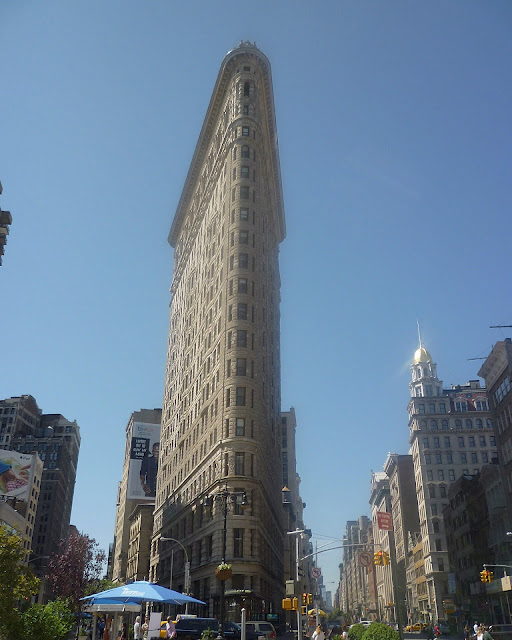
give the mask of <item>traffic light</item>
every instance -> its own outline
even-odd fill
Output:
[[[302,602],[304,605],[307,604],[307,599],[308,595],[305,591],[302,595]]]
[[[382,552],[383,565],[389,565],[390,563],[390,557],[388,552]]]
[[[304,616],[308,615],[307,614],[307,608],[306,606],[302,606],[301,609],[301,614]]]
[[[313,598],[312,594],[310,593],[308,593],[307,596],[307,604],[310,605],[312,604]]]
[[[298,598],[294,597],[292,600],[292,609],[293,611],[297,611],[298,609]]]
[[[284,598],[282,601],[282,609],[285,610],[292,610],[292,599],[290,598]]]
[[[480,572],[480,579],[482,583],[484,583],[488,582],[488,572],[485,570],[484,570]]]
[[[382,565],[383,563],[383,551],[381,550],[377,551],[379,552],[374,553],[374,565]]]
[[[489,571],[487,573],[487,582],[493,582],[494,578],[492,577],[494,576],[493,572]]]

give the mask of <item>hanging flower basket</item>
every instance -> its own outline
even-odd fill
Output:
[[[218,580],[225,581],[231,578],[232,573],[232,569],[231,565],[227,564],[219,564],[215,569],[215,574]]]

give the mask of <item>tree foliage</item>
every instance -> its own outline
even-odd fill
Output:
[[[348,630],[348,634],[349,640],[361,640],[367,629],[364,625],[358,623],[353,625],[352,625],[350,629]]]
[[[23,547],[23,540],[4,525],[0,525],[0,613],[0,638],[14,638],[18,636],[21,623],[21,617],[19,609],[19,603],[25,603],[38,592],[39,581],[32,573],[30,569],[22,564],[26,551]]]
[[[69,632],[73,628],[74,622],[74,616],[67,602],[60,598],[45,605],[32,605],[23,615],[24,637],[28,639],[35,638],[38,640],[62,640]]]
[[[58,553],[54,554],[49,560],[47,578],[52,588],[54,595],[68,600],[73,611],[78,612],[82,609],[80,599],[86,595],[89,584],[99,580],[105,560],[105,553],[99,547],[95,540],[84,534],[74,533],[66,540],[61,542]]]
[[[366,630],[363,636],[363,640],[399,640],[399,633],[391,628],[387,625],[383,623],[376,623],[371,624]]]

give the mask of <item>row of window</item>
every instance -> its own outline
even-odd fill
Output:
[[[247,358],[236,358],[235,362],[235,366],[233,368],[233,372],[235,376],[247,376],[249,372],[249,377],[254,378],[254,360],[251,360],[250,365],[250,369],[248,369],[247,362]],[[229,378],[232,374],[231,358],[226,361],[226,374]]]
[[[246,387],[236,387],[233,394],[231,389],[227,387],[225,394],[225,406],[230,408],[231,404],[232,395],[234,396],[235,406],[247,406],[247,391]],[[251,390],[250,399],[250,407],[254,409],[254,390]]]
[[[434,403],[430,403],[428,406],[428,412],[433,414],[438,413],[446,413],[447,411],[446,403],[442,402],[437,405]],[[455,411],[458,412],[468,412],[468,406],[466,401],[457,401],[454,403]],[[475,402],[475,409],[478,411],[488,411],[488,404],[486,400],[479,400]],[[418,411],[421,415],[426,413],[426,406],[423,402],[418,405]]]
[[[239,185],[239,195],[240,199],[245,200],[251,200],[251,190],[249,186],[245,185]],[[231,201],[234,202],[236,198],[236,187],[233,187],[232,190]],[[252,189],[252,203],[256,202],[256,189]]]
[[[498,405],[502,400],[510,391],[511,387],[511,383],[510,376],[506,376],[500,385],[494,393],[495,400]]]
[[[250,167],[247,165],[241,165],[240,170],[238,177],[244,179],[250,179]],[[237,168],[233,166],[232,173],[232,179],[235,180],[237,179]],[[256,172],[253,168],[252,176],[252,180],[255,181],[256,179]]]
[[[242,222],[249,222],[249,209],[244,207],[242,207],[239,211],[239,221]],[[231,213],[231,221],[234,225],[235,221],[235,210],[233,209]],[[255,222],[255,211],[253,211],[252,214],[252,223],[254,226]]]
[[[440,421],[434,419],[435,420],[422,420],[418,423],[421,429],[442,430],[448,430],[450,421],[445,419]],[[463,427],[467,429],[474,429],[472,428],[481,429],[485,427],[482,419],[476,419],[473,424],[473,420],[468,418],[464,422],[460,419],[456,419],[454,422],[456,429],[462,429]],[[486,428],[493,428],[492,420],[488,417],[485,424]]]
[[[1,407],[0,405],[0,415],[4,414],[6,415],[11,414],[15,414],[16,412],[16,407],[12,406],[11,407],[7,406],[8,407]]]
[[[443,464],[443,454],[439,453],[433,454],[428,453],[424,455],[425,464]],[[444,453],[445,464],[452,464],[454,461],[454,455],[450,452]],[[490,460],[488,452],[482,451],[480,454],[480,458],[482,463],[486,464],[490,462]],[[468,454],[465,452],[459,452],[459,464],[464,464],[468,462]],[[478,456],[477,452],[471,452],[469,461],[472,463],[478,463]]]
[[[240,154],[242,159],[252,159],[255,163],[256,159],[256,150],[248,145],[242,145],[240,148]],[[233,146],[233,160],[237,160],[237,146]]]
[[[433,437],[432,441],[433,443],[432,448],[437,449],[441,447],[441,437]],[[444,448],[451,448],[452,437],[446,435],[443,439]],[[480,435],[478,438],[479,446],[483,447],[487,447],[487,440],[485,435]],[[464,436],[457,436],[458,448],[465,448],[465,440]],[[476,436],[468,436],[468,447],[476,447]],[[430,438],[424,436],[423,441],[423,448],[427,449],[430,448]],[[495,447],[496,445],[496,440],[495,436],[489,436],[489,440],[490,446]]]

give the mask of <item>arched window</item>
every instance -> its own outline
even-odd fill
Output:
[[[481,419],[477,419],[476,422],[476,428],[481,429],[483,428],[483,423]]]
[[[432,420],[431,423],[431,429],[436,430],[437,430],[438,426],[437,420]]]
[[[444,429],[448,429],[448,421],[446,420],[442,420],[441,424],[441,428]]]
[[[486,421],[486,424],[487,428],[492,428],[493,424],[492,426],[492,419],[488,418]]]
[[[466,428],[472,428],[472,423],[471,419],[466,419],[465,424]]]
[[[456,429],[457,428],[459,429],[462,428],[462,421],[459,419],[458,418],[455,422]]]
[[[244,96],[250,96],[250,86],[249,82],[245,82],[244,85]]]
[[[427,427],[427,422],[425,420],[421,420],[420,423],[420,428],[422,429],[426,429]]]

